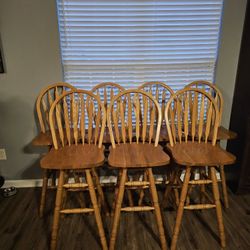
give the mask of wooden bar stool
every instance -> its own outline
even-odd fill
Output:
[[[166,104],[169,99],[174,93],[174,92],[169,86],[162,82],[154,81],[150,81],[152,82],[148,82],[144,83],[137,88],[144,91],[145,91],[149,93],[156,99],[160,106],[162,111],[162,121],[160,133],[159,138],[159,142],[167,142],[169,141],[165,124],[165,119],[164,115],[165,109]]]
[[[103,83],[97,84],[97,85],[93,87],[91,91],[99,96],[105,107],[107,112],[107,109],[110,104],[112,98],[116,95],[126,90],[125,89],[125,88],[118,84],[113,82],[105,82]],[[104,132],[103,143],[105,146],[105,150],[106,156],[109,152],[109,147],[111,143],[110,138],[109,130],[107,124]],[[132,202],[131,194],[130,190],[127,190],[128,195],[130,198],[130,202]],[[116,184],[115,187],[115,192],[117,192],[118,188]],[[114,210],[115,209],[111,209],[111,214]],[[111,207],[114,207],[114,203],[113,206]]]
[[[107,110],[108,105],[109,105],[112,98],[116,95],[125,90],[125,88],[118,84],[113,82],[105,82],[103,83],[97,84],[97,85],[93,87],[91,91],[95,94],[100,96],[101,100],[104,104],[104,105]]]
[[[166,146],[171,153],[174,161],[185,169],[185,174],[181,192],[176,221],[173,234],[171,246],[172,250],[176,249],[177,241],[184,209],[190,210],[216,208],[216,212],[220,238],[221,247],[225,247],[226,244],[221,206],[217,181],[215,167],[219,165],[226,165],[234,163],[236,157],[216,145],[217,134],[219,123],[219,116],[218,105],[212,96],[201,89],[191,88],[186,88],[175,93],[170,99],[166,106],[165,115],[169,137],[169,144]],[[203,196],[200,204],[190,204],[189,199],[187,202],[189,186],[194,186],[199,184]],[[194,169],[202,170],[208,165],[209,175],[207,176],[200,175],[201,179],[191,179],[191,174]],[[211,198],[204,188],[208,184],[212,185],[212,190],[213,198]],[[211,143],[209,141],[209,134],[213,135]],[[209,202],[205,203],[205,197]]]
[[[38,118],[40,128],[40,132],[32,141],[32,145],[37,146],[47,147],[51,149],[53,143],[50,129],[49,124],[49,111],[51,106],[55,99],[61,95],[68,90],[76,90],[73,86],[67,83],[62,82],[58,82],[50,85],[42,89],[38,96],[36,103],[36,111]],[[44,212],[46,197],[46,192],[48,188],[55,188],[55,183],[56,173],[55,169],[54,171],[49,169],[43,169],[43,180],[39,212],[40,217],[42,217]],[[52,182],[50,186],[48,186],[48,181],[51,176],[52,178]]]
[[[97,84],[97,85],[93,87],[91,91],[95,94],[99,96],[102,102],[103,102],[106,109],[107,110],[108,105],[109,105],[112,98],[116,95],[125,90],[122,86],[116,83],[112,82],[105,82],[103,83]],[[111,142],[110,141],[110,137],[107,125],[105,128],[103,140],[103,143],[109,146]],[[108,151],[108,146],[107,149]]]
[[[156,81],[151,81],[149,82],[145,82],[137,88],[145,91],[151,94],[158,102],[161,108],[162,112],[162,120],[159,138],[159,142],[164,144],[169,141],[164,114],[166,105],[171,96],[174,94],[174,91],[166,84],[162,82]],[[166,186],[165,192],[162,201],[162,206],[165,207],[167,199],[170,196],[167,194],[173,194],[167,190],[169,190],[173,189],[174,191],[174,197],[175,203],[178,203],[179,197],[179,193],[178,188],[174,188],[177,187],[172,185],[170,188],[169,181],[172,177],[172,170],[168,168],[168,172],[163,174],[163,181],[157,181],[156,184],[160,184]]]
[[[205,81],[195,81],[185,86],[188,88],[192,87],[193,88],[198,88],[202,89],[211,95],[215,100],[218,106],[219,116],[219,124],[221,124],[222,115],[223,111],[223,107],[224,103],[222,94],[218,88],[213,84],[209,82]],[[220,175],[220,179],[222,188],[222,190],[224,205],[227,209],[229,207],[228,196],[227,191],[226,178],[223,165],[219,165],[221,166],[218,166],[218,171]],[[218,144],[221,140],[231,140],[236,138],[238,135],[234,132],[227,129],[220,125],[218,128],[217,136],[217,140]],[[209,140],[212,140],[213,136],[211,133],[209,136]]]
[[[118,190],[115,196],[115,208],[109,249],[114,250],[119,221],[121,212],[130,212],[149,211],[154,210],[158,227],[161,245],[162,249],[167,249],[167,247],[160,208],[154,179],[152,171],[152,168],[159,166],[166,166],[169,162],[169,157],[158,144],[162,115],[160,107],[158,103],[150,94],[138,89],[127,90],[119,94],[112,99],[107,112],[107,119],[112,145],[110,149],[110,154],[108,159],[109,165],[119,171]],[[143,201],[139,198],[138,205],[133,205],[133,201],[130,202],[130,206],[122,206],[125,189],[132,189],[140,189],[138,190],[149,188],[152,195],[151,204],[146,206],[142,205]],[[144,179],[140,180],[132,181],[128,179],[128,170],[138,170],[143,173]],[[135,136],[133,136],[133,127],[135,127]]]
[[[103,249],[108,249],[105,236],[99,207],[95,191],[95,187],[104,203],[104,196],[98,179],[95,174],[94,170],[103,165],[104,159],[104,155],[102,141],[106,120],[106,112],[104,106],[98,97],[91,92],[82,90],[74,90],[63,94],[55,100],[51,107],[49,114],[49,122],[54,146],[46,156],[41,159],[41,167],[44,169],[54,169],[59,171],[59,176],[52,229],[51,242],[51,249],[56,249],[58,235],[59,219],[59,214],[84,213],[89,213],[94,212],[101,243]],[[90,196],[92,207],[88,208],[80,208],[68,209],[64,208],[66,195],[66,190],[87,191]],[[67,182],[68,178],[64,177],[70,173],[83,174],[87,182],[83,182],[79,177],[78,182],[72,183]],[[86,138],[86,128],[88,132]],[[96,129],[93,135],[93,129]]]

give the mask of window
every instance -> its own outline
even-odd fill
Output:
[[[89,89],[98,83],[110,81],[118,83],[127,88],[136,87],[146,81],[163,81],[174,89],[178,89],[195,80],[205,80],[213,82],[217,56],[223,0],[145,0],[130,0],[126,1],[116,0],[57,0],[62,61],[65,81],[81,88]]]

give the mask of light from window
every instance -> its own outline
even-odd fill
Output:
[[[95,85],[102,82],[115,82],[127,88],[136,87],[144,82],[151,81],[162,81],[176,90],[195,80],[202,80],[213,81],[217,55],[223,0],[198,1],[194,0],[131,0],[127,1],[115,0],[83,0],[57,0],[60,37],[62,61],[65,81],[70,83],[80,88],[90,89]]]

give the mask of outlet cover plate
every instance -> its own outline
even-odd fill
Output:
[[[0,149],[0,160],[7,160],[6,152],[5,149]]]

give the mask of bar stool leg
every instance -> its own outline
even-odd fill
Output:
[[[101,242],[103,250],[107,250],[108,249],[106,239],[104,230],[102,220],[100,213],[100,212],[97,201],[96,194],[94,188],[94,186],[91,174],[90,175],[90,170],[86,170],[86,179],[88,184],[89,190],[89,192],[95,215],[95,217],[98,229]]]
[[[48,171],[47,169],[43,169],[43,182],[41,194],[40,204],[39,211],[39,216],[42,217],[44,212],[45,205],[46,195],[48,184]]]
[[[224,167],[222,164],[220,167],[220,172],[222,187],[223,195],[223,199],[225,208],[229,208],[229,204],[227,191],[226,180],[224,169]]]
[[[110,237],[110,241],[109,250],[114,250],[115,246],[116,237],[117,235],[117,231],[119,223],[121,208],[124,195],[125,185],[126,180],[127,176],[127,169],[121,169],[122,172],[120,180],[118,192],[115,208],[114,218],[113,222],[111,235]]]
[[[184,205],[187,195],[188,188],[188,184],[190,179],[191,171],[191,167],[187,166],[186,169],[184,180],[181,192],[180,200],[177,212],[176,222],[174,228],[174,229],[171,246],[171,250],[175,250],[176,249],[177,241],[180,229],[180,227],[182,219],[184,207]]]
[[[99,177],[95,169],[93,169],[91,170],[95,185],[96,185],[98,194],[100,198],[101,204],[103,206],[105,214],[108,215],[109,215],[109,211],[106,201],[99,179]]]
[[[167,185],[163,196],[162,203],[162,207],[165,208],[166,208],[167,202],[168,197],[170,192],[173,188],[172,185],[175,184],[176,174],[177,176],[176,170],[172,170],[174,171],[171,173],[170,172],[169,181]]]
[[[201,184],[200,187],[200,192],[201,190],[200,197],[200,203],[203,204],[205,203],[205,194],[204,196],[205,190],[205,184]],[[200,179],[202,180],[206,179],[204,177],[205,174],[204,169],[199,169]]]
[[[115,215],[114,214],[116,202],[117,197],[120,183],[121,176],[121,172],[120,170],[117,176],[117,181],[114,192],[114,197],[111,210],[111,216]]]
[[[180,185],[180,187],[182,186],[182,182],[180,178],[182,173],[182,170],[178,170],[176,173],[174,181],[174,185],[176,186],[174,189],[175,202],[176,208],[179,206],[179,201],[180,197],[179,190],[178,190]]]
[[[51,170],[51,185],[52,187],[56,187],[56,179],[57,171],[55,170]]]
[[[216,171],[214,167],[210,167],[212,183],[212,187],[213,191],[214,199],[216,207],[216,212],[218,224],[219,233],[220,235],[221,247],[224,248],[226,247],[225,236],[223,220],[222,213],[221,205],[220,200],[219,191],[218,187],[218,183],[216,175]]]
[[[67,199],[68,193],[67,189],[63,188],[62,193],[61,209],[64,209],[66,206]],[[68,171],[65,170],[64,173],[64,184],[67,183],[68,183],[69,175],[68,176]],[[65,216],[65,214],[60,214],[61,218],[64,218]]]
[[[158,227],[161,244],[161,246],[163,250],[167,250],[167,246],[166,239],[164,231],[163,223],[162,218],[161,211],[159,206],[159,202],[156,188],[155,183],[154,176],[153,178],[152,168],[148,168],[147,170],[149,178],[151,195],[152,195],[153,204],[155,209],[155,214]]]
[[[129,203],[129,206],[132,207],[134,206],[133,198],[132,193],[132,191],[128,189],[126,189],[128,199]],[[129,181],[129,177],[127,174],[127,181]]]
[[[139,197],[138,204],[140,207],[142,205],[143,199],[145,195],[145,193],[143,189],[141,189],[139,193]],[[144,182],[145,180],[146,182],[148,178],[147,177],[146,171],[143,175]]]
[[[59,225],[59,218],[62,200],[63,187],[64,181],[64,171],[62,170],[60,170],[59,178],[58,182],[56,198],[55,205],[53,221],[52,229],[51,242],[51,250],[55,250],[56,249],[58,233]]]
[[[191,186],[190,184],[188,187],[186,199],[186,206],[190,205],[190,196],[192,192],[193,188],[192,184]],[[191,171],[193,170],[191,170],[190,180],[194,180],[195,172],[195,170]]]
[[[174,191],[175,203],[175,204],[177,208],[179,204],[179,194],[177,189],[175,187]]]

